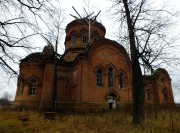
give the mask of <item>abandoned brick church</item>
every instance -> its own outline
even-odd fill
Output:
[[[66,28],[65,49],[64,54],[57,59],[57,84],[56,107],[58,109],[64,108],[73,109],[91,109],[89,108],[107,109],[120,108],[122,104],[132,104],[132,79],[131,60],[124,47],[115,41],[105,38],[106,29],[103,25],[95,20],[91,22],[91,28],[89,33],[88,30],[88,24],[86,19],[78,19],[69,23]],[[20,61],[20,71],[17,86],[17,90],[14,103],[14,106],[25,105],[29,107],[45,110],[51,108],[53,96],[54,62],[54,49],[50,44],[44,47],[42,52],[31,53]],[[145,104],[155,103],[159,104],[168,103],[174,103],[170,76],[165,69],[158,68],[153,75],[149,76],[147,75],[143,77],[144,88],[145,92]]]

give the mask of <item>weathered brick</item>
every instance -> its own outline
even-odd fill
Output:
[[[75,20],[67,25],[66,31],[65,52],[57,62],[57,93],[56,104],[58,109],[62,109],[64,108],[77,110],[81,108],[110,108],[110,98],[114,97],[117,105],[126,104],[130,104],[133,102],[132,93],[132,80],[131,61],[124,47],[116,42],[105,38],[105,29],[103,25],[97,22],[93,23],[91,26],[91,38],[89,43],[82,44],[82,35],[88,35],[88,31],[84,25],[88,26],[85,20]],[[53,89],[54,63],[54,52],[52,46],[45,46],[43,52],[30,54],[20,62],[20,76],[18,80],[17,89],[14,105],[16,106],[21,105],[26,105],[30,107],[36,106],[39,109],[50,109],[52,105]],[[150,76],[144,76],[145,100],[146,104],[151,103],[156,103],[160,104],[165,103],[174,103],[174,102],[170,77],[165,69],[158,69],[154,75]],[[29,81],[33,78],[37,80],[37,85],[34,96],[29,96]],[[114,75],[113,77],[114,81],[114,86],[110,88],[108,85],[108,68],[112,67]],[[100,86],[96,85],[96,73],[99,68],[101,68],[103,76],[102,80],[104,85]],[[118,75],[121,71],[124,76],[124,88],[119,87]],[[151,99],[148,100],[148,96],[146,92],[148,86],[150,90]],[[71,45],[71,37],[75,36],[75,43]],[[165,99],[164,88],[167,93],[167,97]],[[93,40],[96,35],[99,40]],[[23,88],[23,92],[21,95],[22,90]]]

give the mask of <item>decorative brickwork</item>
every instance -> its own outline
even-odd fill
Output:
[[[103,25],[95,21],[91,21],[91,30],[90,39],[83,36],[88,37],[87,22],[83,19],[79,19],[73,21],[66,26],[65,53],[58,59],[57,68],[57,87],[56,110],[79,110],[108,109],[119,108],[125,104],[130,105],[132,102],[132,80],[131,61],[126,51],[123,46],[116,42],[105,38],[105,33],[106,31]],[[17,89],[14,106],[25,106],[35,108],[42,110],[50,110],[52,106],[53,87],[54,55],[54,50],[52,46],[49,45],[44,47],[44,51],[37,53],[32,53],[23,59],[20,64],[20,74],[17,85]],[[174,103],[170,77],[165,69],[158,69],[154,75],[144,77],[145,100],[146,104],[151,103],[161,104],[166,103]],[[33,84],[29,82],[33,80]],[[90,41],[86,41],[87,38]]]

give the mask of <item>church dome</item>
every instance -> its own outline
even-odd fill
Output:
[[[53,46],[49,45],[48,45],[46,46],[45,46],[42,52],[35,52],[30,54],[23,59],[21,60],[21,64],[24,62],[38,62],[42,61],[46,59],[53,59],[54,51],[54,50]]]
[[[47,55],[52,54],[54,53],[54,49],[53,46],[49,45],[45,46],[43,50],[43,54]]]
[[[23,59],[20,61],[24,62],[25,60],[25,62],[32,61],[36,61],[44,59],[43,58],[42,54],[40,53],[42,52],[34,52],[36,53],[32,53],[27,56]]]
[[[77,19],[69,23],[66,27],[66,34],[68,34],[69,30],[76,27],[77,26],[84,26],[85,29],[86,25],[87,27],[90,21],[90,25],[93,27],[95,27],[101,30],[104,34],[105,36],[106,31],[105,27],[100,23],[95,20],[83,19]]]
[[[66,50],[74,48],[86,48],[92,44],[95,41],[99,39],[105,38],[106,29],[105,28],[103,25],[95,20],[83,19],[76,19],[68,24],[66,28],[65,48],[65,50]]]
[[[85,19],[86,18],[82,19],[77,19],[69,23],[66,27],[66,31],[65,46],[65,52],[64,59],[67,60],[74,60],[75,57],[80,53],[82,53],[86,51],[92,44],[98,40],[106,38],[105,37],[106,30],[105,27],[103,25],[95,20],[89,19]]]

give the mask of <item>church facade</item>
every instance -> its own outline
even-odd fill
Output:
[[[120,108],[121,105],[128,104],[132,104],[133,100],[132,95],[132,80],[131,59],[123,46],[112,40],[105,38],[106,29],[102,24],[94,20],[91,20],[91,26],[89,32],[87,19],[78,19],[69,23],[66,28],[65,49],[64,54],[57,59],[57,86],[55,102],[57,109],[69,109],[80,110],[97,108],[98,109],[107,109]],[[53,46],[48,45],[44,47],[42,52],[31,53],[20,61],[20,71],[17,86],[17,90],[14,103],[14,106],[19,106],[23,105],[42,110],[52,109],[54,89],[53,90],[54,74],[54,54],[55,54]],[[145,92],[145,103],[155,103],[159,104],[168,103],[174,103],[174,102],[171,84],[171,80],[168,73],[165,69],[160,68],[156,70],[154,75],[148,76],[144,76],[143,80]]]

